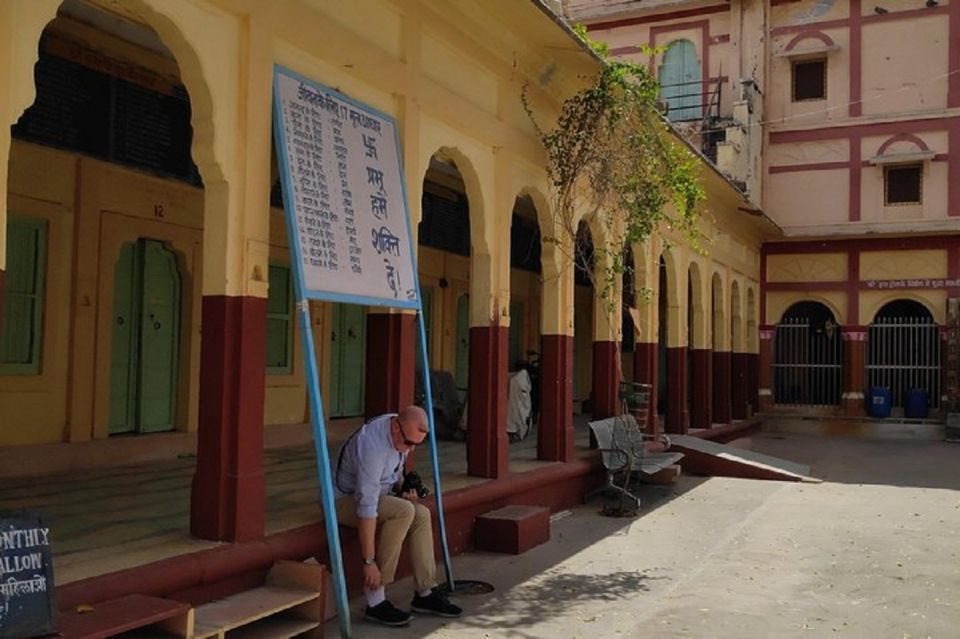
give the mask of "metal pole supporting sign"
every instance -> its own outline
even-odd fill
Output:
[[[388,115],[277,65],[274,70],[274,133],[280,171],[297,307],[301,329],[321,496],[341,637],[351,637],[349,607],[336,512],[332,477],[308,300],[318,300],[413,310],[417,311],[429,427],[429,435],[438,525],[448,586],[454,585],[445,526],[422,304],[395,121]]]

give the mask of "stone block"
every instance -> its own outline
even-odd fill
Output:
[[[550,510],[543,506],[511,505],[481,515],[476,519],[474,540],[477,549],[510,554],[520,554],[549,540],[550,536]]]

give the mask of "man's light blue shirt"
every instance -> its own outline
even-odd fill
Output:
[[[388,494],[403,476],[406,454],[396,450],[391,437],[391,423],[396,414],[386,414],[368,421],[344,444],[338,456],[338,463],[334,470],[334,487],[336,496],[354,495],[357,503],[357,517],[362,518],[376,518],[378,504],[380,496]]]

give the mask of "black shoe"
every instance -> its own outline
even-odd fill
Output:
[[[446,594],[434,588],[431,594],[425,597],[415,595],[411,606],[414,611],[449,618],[455,618],[460,617],[462,613],[462,609],[448,600]]]
[[[412,618],[411,613],[403,611],[395,607],[390,601],[386,600],[377,605],[372,607],[368,606],[365,611],[364,618],[369,621],[387,626],[400,627],[409,625]]]

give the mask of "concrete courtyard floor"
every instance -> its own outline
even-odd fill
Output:
[[[517,557],[473,551],[454,560],[455,576],[486,581],[497,587],[493,594],[456,597],[465,610],[464,618],[452,621],[420,616],[406,629],[381,628],[361,621],[362,600],[353,601],[355,637],[770,637],[960,637],[960,445],[940,442],[875,441],[762,433],[734,444],[810,465],[820,484],[684,476],[673,487],[645,486],[642,516],[630,520],[599,516],[600,498],[553,519],[550,542]],[[408,609],[412,586],[408,579],[387,589],[394,603]],[[327,636],[337,636],[336,621],[327,626]]]

